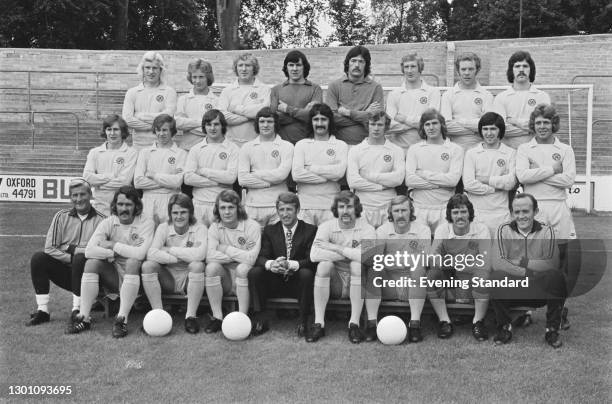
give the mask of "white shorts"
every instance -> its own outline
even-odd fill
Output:
[[[489,228],[490,236],[491,238],[495,238],[498,230],[501,225],[511,220],[511,216],[509,210],[505,208],[493,211],[491,210],[475,210],[474,222],[479,222],[485,225]]]
[[[194,214],[198,222],[203,224],[209,227],[214,222],[215,218],[213,213],[214,209],[215,202],[198,202],[194,200],[193,202],[194,206]]]
[[[538,202],[539,211],[535,218],[535,219],[544,223],[552,227],[555,233],[555,237],[560,240],[576,239],[576,233],[571,211],[565,200],[542,200]]]
[[[334,268],[331,272],[330,277],[330,297],[337,299],[348,299],[350,296],[350,281],[351,277],[350,268],[350,260],[334,261]]]
[[[245,209],[249,218],[257,221],[262,229],[267,225],[277,223],[279,220],[279,218],[275,207],[258,207],[246,206]]]
[[[178,293],[181,294],[185,293],[188,279],[189,270],[187,265],[178,265],[175,264],[171,265],[167,265],[165,266],[168,271],[172,276],[174,280],[174,293]]]
[[[323,223],[334,218],[333,214],[330,209],[300,209],[297,217],[305,222],[313,225],[318,226]]]
[[[415,212],[416,220],[429,226],[431,231],[432,236],[435,232],[435,231],[439,224],[446,222],[446,207],[431,209],[414,206]]]
[[[153,193],[144,191],[142,201],[143,205],[143,209],[142,216],[153,220],[156,215],[157,217],[156,224],[162,223],[168,220],[168,202],[172,195],[173,194],[165,194]]]

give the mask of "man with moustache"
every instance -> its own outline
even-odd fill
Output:
[[[159,52],[149,51],[144,54],[140,63],[137,68],[137,73],[143,82],[137,86],[129,89],[125,96],[122,113],[124,119],[132,130],[132,146],[138,151],[153,144],[155,136],[152,130],[153,119],[160,114],[166,114],[173,116],[176,110],[177,102],[176,91],[165,83],[166,70],[163,58]]]
[[[443,94],[441,104],[441,112],[446,119],[448,135],[450,140],[460,145],[467,151],[480,143],[481,139],[478,133],[478,121],[484,113],[491,110],[493,102],[493,95],[479,84],[477,76],[481,68],[481,61],[477,54],[469,52],[458,55],[455,60],[455,68],[460,80],[450,89]]]
[[[296,50],[292,50],[285,57],[282,70],[287,80],[281,84],[274,86],[271,91],[270,100],[270,107],[273,112],[277,112],[279,116],[279,134],[282,139],[290,142],[295,145],[299,141],[307,137],[310,131],[310,124],[309,113],[312,106],[322,102],[322,90],[320,86],[307,79],[310,71],[310,64],[303,52]]]
[[[369,224],[377,228],[387,221],[388,214],[386,207],[391,199],[396,195],[395,187],[403,183],[405,172],[404,150],[385,139],[385,133],[390,124],[390,119],[383,110],[371,116],[368,125],[370,134],[360,144],[351,148],[348,155],[347,180],[349,187],[354,190],[364,207],[364,215]]]
[[[384,100],[382,87],[370,77],[371,67],[371,58],[369,50],[363,46],[355,46],[349,50],[344,61],[344,70],[345,76],[330,83],[327,92],[326,102],[334,113],[336,131],[336,137],[350,145],[360,144],[368,135],[367,124],[370,116],[377,112],[384,110]]]
[[[334,136],[335,130],[333,113],[327,104],[315,104],[309,111],[310,130],[307,138],[300,141],[295,145],[292,168],[292,175],[297,184],[297,193],[300,198],[300,208],[298,217],[308,223],[317,226],[324,222],[333,218],[333,214],[329,208],[332,204],[334,196],[340,191],[340,179],[345,175],[347,163],[347,153],[348,147],[345,142],[339,140]]]
[[[153,126],[157,141],[152,145],[141,150],[137,161],[134,182],[135,188],[143,190],[143,216],[153,220],[158,224],[164,222],[168,219],[167,212],[168,201],[172,195],[180,192],[183,181],[183,170],[187,156],[187,152],[176,145],[172,140],[177,133],[176,122],[173,117],[162,113],[153,120]]]
[[[34,326],[50,321],[49,301],[50,281],[61,288],[73,292],[72,318],[79,312],[81,295],[81,279],[86,261],[85,254],[85,248],[95,229],[105,216],[92,207],[91,203],[92,193],[90,184],[84,178],[74,178],[70,182],[68,187],[72,208],[61,210],[55,214],[47,233],[44,250],[33,255],[31,261],[31,277],[36,296],[37,309],[26,323],[26,326]]]
[[[406,185],[410,190],[415,207],[416,219],[428,224],[433,234],[440,223],[444,222],[446,214],[446,205],[449,199],[453,194],[462,172],[464,152],[461,147],[447,139],[445,119],[439,112],[433,109],[428,109],[421,115],[419,126],[419,135],[423,140],[409,148],[406,157]]]
[[[507,79],[512,84],[510,88],[498,94],[495,98],[493,105],[493,110],[501,115],[505,119],[506,130],[503,142],[515,150],[518,146],[531,140],[532,136],[529,130],[529,116],[537,104],[551,104],[550,95],[532,85],[536,76],[536,65],[528,51],[517,51],[509,57],[507,72]]]
[[[257,77],[259,70],[259,61],[252,53],[239,53],[233,61],[233,70],[237,78],[233,83],[223,89],[219,98],[218,109],[222,111],[228,125],[226,137],[233,142],[240,148],[247,142],[253,140],[257,135],[253,127],[254,121],[259,110],[270,105],[270,87],[261,82]]]
[[[213,209],[217,195],[223,190],[230,189],[237,178],[239,150],[235,143],[226,138],[227,123],[222,112],[214,108],[205,113],[202,120],[202,131],[206,136],[203,141],[197,144],[190,150],[185,167],[184,181],[186,185],[193,186],[193,200],[196,219],[208,227],[214,220]]]
[[[351,343],[361,343],[365,337],[359,326],[360,319],[364,303],[361,284],[362,268],[361,243],[366,239],[376,239],[375,229],[360,217],[363,209],[358,196],[349,191],[342,191],[336,195],[331,209],[335,218],[324,223],[318,228],[310,256],[311,260],[318,263],[314,283],[314,302],[315,320],[306,337],[306,342],[315,342],[325,335],[325,311],[330,295],[330,288],[335,288],[334,297],[344,298],[349,297],[351,305],[351,315],[348,326],[348,337]]]
[[[248,275],[250,292],[253,297],[254,307],[252,334],[259,335],[269,330],[268,321],[263,318],[266,306],[266,300],[270,297],[291,297],[298,299],[299,309],[299,322],[296,330],[298,337],[304,337],[308,323],[308,319],[312,306],[312,300],[315,266],[310,259],[310,252],[317,228],[298,219],[300,208],[300,201],[297,195],[289,192],[282,192],[277,198],[276,207],[280,222],[265,227],[262,236],[261,249],[255,265]]]
[[[87,244],[85,255],[87,259],[81,284],[81,308],[66,333],[75,334],[91,329],[90,310],[99,292],[100,281],[113,292],[119,291],[120,301],[119,311],[113,325],[112,334],[114,338],[122,338],[128,334],[127,317],[138,294],[140,283],[140,273],[141,267],[153,238],[154,228],[154,222],[141,216],[143,206],[137,190],[130,186],[123,186],[116,192],[111,205],[111,216],[102,221]]]
[[[499,226],[510,220],[508,191],[514,189],[516,182],[516,151],[501,142],[505,133],[505,126],[503,118],[495,112],[487,112],[480,119],[478,123],[478,132],[481,138],[481,143],[466,152],[462,176],[465,192],[473,203],[474,207],[476,220],[488,226],[491,235],[495,235]]]
[[[238,180],[242,187],[246,188],[245,208],[249,216],[260,224],[262,230],[266,224],[275,224],[278,220],[275,205],[278,194],[288,190],[286,181],[291,169],[294,148],[292,144],[280,138],[278,134],[279,124],[279,116],[268,107],[260,109],[256,116],[255,130],[259,137],[243,145],[239,153]]]
[[[479,280],[488,280],[491,268],[489,261],[491,246],[491,238],[488,228],[484,224],[474,221],[474,208],[467,196],[463,194],[457,194],[449,199],[446,209],[446,222],[439,225],[435,232],[431,252],[434,255],[442,257],[443,263],[434,261],[427,272],[427,280],[432,281],[450,279],[469,280],[471,294],[474,299],[475,310],[472,325],[472,335],[478,341],[488,340],[488,334],[484,321],[487,312],[489,296],[488,288],[483,287],[473,287],[470,280],[475,277]],[[428,286],[427,293],[431,304],[439,320],[437,333],[439,338],[445,339],[451,337],[454,331],[447,309],[444,293],[445,287]],[[454,266],[445,266],[447,255],[453,257]],[[481,260],[476,259],[480,254]]]
[[[419,121],[422,114],[427,110],[432,108],[439,111],[440,105],[440,93],[438,89],[427,84],[422,78],[422,73],[424,69],[424,62],[422,57],[415,53],[411,53],[402,57],[400,65],[403,76],[402,87],[391,91],[388,96],[386,112],[392,119],[391,125],[387,135],[390,141],[399,146],[405,151],[412,145],[419,141]]]

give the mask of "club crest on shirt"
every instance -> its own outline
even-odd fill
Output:
[[[223,152],[221,152],[221,154],[220,152],[218,156],[219,158],[219,159],[223,160],[227,159],[227,153]]]
[[[478,97],[474,99],[474,103],[477,105],[481,105],[483,102],[482,98]]]
[[[536,104],[536,100],[534,99],[529,99],[528,101],[528,105],[531,106],[535,106]]]
[[[412,250],[416,250],[418,247],[418,242],[416,240],[412,240],[409,242],[409,246]]]
[[[427,104],[428,100],[428,98],[424,96],[420,98],[419,101],[422,104]]]
[[[168,163],[172,165],[174,165],[176,161],[175,157],[169,157],[168,159]]]
[[[390,163],[392,159],[391,155],[384,155],[383,160],[388,163],[389,161]]]
[[[206,109],[204,110],[209,110],[213,108],[213,105],[211,103],[207,103],[208,104],[205,104],[204,108]]]
[[[554,153],[552,156],[553,160],[557,161],[561,160],[561,155],[558,153]]]
[[[331,149],[327,149],[326,154],[331,157],[335,156],[335,150],[330,148]]]
[[[245,238],[241,236],[242,237],[238,237],[237,242],[238,240],[239,245],[244,246],[246,244],[246,240]]]
[[[139,235],[136,233],[131,233],[130,235],[130,239],[133,241],[137,241],[139,239]]]
[[[478,243],[476,241],[472,240],[471,239],[468,243],[468,249],[473,250],[478,250]]]
[[[442,153],[440,156],[441,160],[445,161],[449,160],[450,157],[448,153]]]
[[[115,160],[116,164],[120,165],[124,164],[124,159],[123,157],[119,157]]]
[[[156,97],[156,101],[160,103],[164,101],[164,96],[160,94],[161,95],[157,95]]]
[[[357,240],[352,240],[351,244],[352,248],[355,248],[359,246],[360,242]]]
[[[257,99],[258,95],[256,92],[251,92],[249,96],[252,99]]]
[[[497,162],[498,167],[504,167],[506,163],[504,159],[498,159]]]
[[[279,151],[276,149],[271,152],[271,156],[274,158],[277,158],[279,155]]]
[[[185,244],[185,246],[189,248],[193,247],[194,243],[190,240],[188,240]]]

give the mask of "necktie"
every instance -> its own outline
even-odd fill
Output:
[[[291,229],[288,229],[286,233],[286,259],[289,260],[290,258],[291,251],[292,247],[292,233]]]

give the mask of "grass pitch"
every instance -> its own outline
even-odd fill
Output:
[[[472,338],[469,325],[459,326],[451,340],[437,340],[433,319],[425,318],[423,343],[389,347],[376,343],[353,345],[347,341],[345,320],[327,323],[328,335],[316,344],[308,344],[294,335],[294,321],[273,321],[271,331],[263,336],[240,342],[226,341],[222,335],[186,334],[182,316],[175,316],[171,335],[161,338],[151,338],[139,331],[143,314],[130,315],[128,338],[118,340],[111,338],[112,319],[104,319],[96,312],[92,330],[79,335],[63,335],[71,304],[71,295],[53,285],[51,291],[51,323],[27,328],[23,325],[29,313],[36,308],[29,273],[29,259],[33,252],[42,249],[47,228],[57,205],[0,204],[0,301],[3,309],[0,314],[0,400],[22,401],[25,397],[8,394],[10,385],[72,385],[73,395],[62,398],[62,402],[210,402],[454,402],[607,402],[612,395],[612,349],[609,342],[612,335],[612,276],[608,270],[599,284],[590,293],[569,300],[571,329],[562,333],[564,346],[556,351],[544,344],[544,309],[536,310],[533,326],[516,329],[514,342],[497,348],[491,340],[479,344]],[[612,236],[612,218],[576,217],[576,227],[582,238]],[[59,398],[46,396],[51,402]]]

